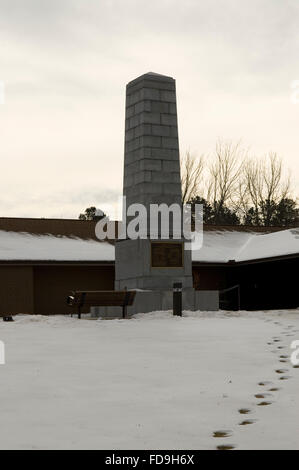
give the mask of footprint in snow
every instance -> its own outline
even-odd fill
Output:
[[[220,445],[216,447],[217,450],[226,451],[232,450],[236,448],[236,446],[232,444],[225,444],[227,445],[223,444],[225,445]]]
[[[255,398],[261,399],[269,397],[271,397],[273,396],[269,393],[257,393],[259,394],[255,394]]]
[[[256,405],[259,406],[267,406],[272,404],[272,402],[268,401],[264,401],[260,402]]]
[[[232,436],[233,432],[230,430],[221,430],[213,432],[213,437],[216,438],[223,438]]]
[[[287,370],[289,369],[278,369],[274,371],[278,374],[283,374],[289,371]]]
[[[250,414],[252,411],[250,409],[246,408],[242,408],[238,410],[240,414]]]
[[[270,381],[262,381],[257,384],[260,386],[267,386],[272,384],[272,382]]]
[[[244,426],[252,424],[253,424],[258,420],[250,419],[246,419],[242,421],[238,424],[241,426]]]

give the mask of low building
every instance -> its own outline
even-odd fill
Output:
[[[63,314],[69,312],[65,300],[71,290],[114,290],[114,248],[113,243],[97,240],[95,236],[95,222],[91,221],[56,219],[40,219],[0,218],[0,314],[26,313],[31,314]],[[201,250],[192,253],[193,279],[195,288],[199,290],[220,290],[220,308],[254,310],[258,309],[299,308],[298,278],[299,258],[299,228],[284,230],[277,228],[270,229],[247,227],[225,227],[205,226],[203,246]]]
[[[240,231],[236,228],[232,230],[205,231],[203,248],[193,254],[193,275],[195,287],[201,289],[216,289],[220,291],[220,308],[227,309],[261,310],[299,308],[298,270],[299,266],[299,228],[290,229],[267,233],[247,231]]]
[[[82,289],[87,290],[114,289],[114,246],[106,242],[95,241],[94,228],[94,222],[57,219],[19,219],[1,218],[0,225],[0,314],[26,313],[31,314],[63,314],[67,312],[66,297],[71,290]]]

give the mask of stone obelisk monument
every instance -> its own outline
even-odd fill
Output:
[[[147,73],[130,82],[126,89],[126,124],[123,193],[126,198],[127,207],[136,203],[144,205],[149,215],[150,205],[154,204],[170,206],[175,203],[181,206],[181,189],[179,148],[175,80],[170,77],[152,73]],[[163,298],[167,297],[166,291],[170,292],[174,282],[181,282],[184,290],[192,291],[192,277],[191,252],[184,249],[184,241],[181,235],[177,236],[170,228],[170,237],[166,240],[161,237],[152,239],[148,230],[148,235],[146,239],[125,239],[116,241],[116,255],[115,270],[116,274],[115,289],[121,289],[125,288],[161,292]],[[152,298],[157,298],[156,294],[152,294]]]

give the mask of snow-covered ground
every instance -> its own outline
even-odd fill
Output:
[[[129,320],[94,320],[63,317],[18,316],[14,323],[0,323],[0,338],[6,345],[6,364],[0,366],[0,449],[84,449],[214,449],[218,446],[227,445],[240,449],[299,449],[299,370],[290,364],[291,342],[299,338],[299,311],[276,311],[247,313],[186,313],[184,318],[171,317],[170,312],[139,315]],[[213,437],[213,432],[228,431],[229,437]],[[248,414],[239,413],[241,409],[248,410]]]

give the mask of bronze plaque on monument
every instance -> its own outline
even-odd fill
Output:
[[[183,267],[183,243],[167,242],[151,242],[151,266],[155,268],[179,268]]]

